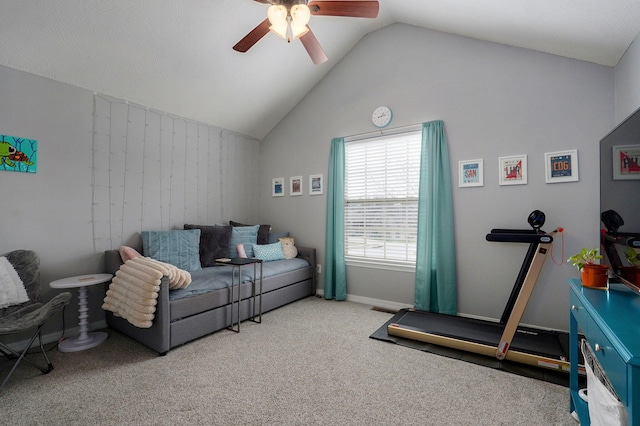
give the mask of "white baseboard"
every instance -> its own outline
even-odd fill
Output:
[[[347,301],[349,301],[366,305],[382,308],[393,311],[398,311],[401,309],[409,308],[413,307],[410,304],[398,302],[384,300],[371,298],[360,296],[347,294]],[[317,289],[316,295],[324,297],[324,291],[321,289]]]
[[[44,346],[58,341],[61,337],[62,331],[56,331],[42,335],[42,340]],[[8,347],[18,352],[24,351],[24,346],[28,343],[28,339],[7,344]],[[106,320],[102,320],[96,322],[90,323],[88,327],[90,332],[107,328]],[[64,330],[64,338],[68,338],[76,336],[79,334],[79,326],[78,326]],[[33,347],[38,347],[38,341],[37,337],[32,346]],[[2,358],[2,354],[0,354],[0,358]]]

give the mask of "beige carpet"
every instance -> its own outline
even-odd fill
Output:
[[[99,347],[76,353],[49,352],[56,369],[48,375],[41,375],[29,366],[21,366],[0,393],[0,423],[15,425],[285,425],[385,425],[408,424],[443,425],[576,425],[568,413],[569,390],[565,387],[371,339],[369,335],[390,318],[391,314],[374,311],[365,305],[308,298],[263,315],[263,324],[243,323],[239,334],[225,330],[175,349],[162,357],[112,330],[109,339]],[[11,365],[4,361],[0,363],[0,374],[6,374]]]

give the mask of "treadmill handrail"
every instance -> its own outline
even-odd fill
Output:
[[[536,247],[535,254],[529,266],[525,279],[519,292],[518,293],[516,302],[510,315],[505,325],[504,331],[496,351],[496,357],[501,360],[505,359],[516,331],[534,288],[543,266],[551,247],[552,236],[559,232],[563,232],[562,228],[557,228],[548,235],[551,241],[541,241]]]
[[[501,233],[522,234],[536,234],[541,233],[537,231],[532,229],[509,229],[495,228],[490,231],[490,233]]]
[[[492,230],[492,232],[486,235],[486,240],[492,242],[502,242],[533,243],[549,243],[553,242],[553,238],[550,234],[544,233],[523,233],[515,231],[512,232],[508,230]]]

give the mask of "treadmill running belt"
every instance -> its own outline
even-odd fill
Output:
[[[500,341],[504,329],[504,325],[494,322],[456,316],[439,314],[428,312],[407,310],[396,322],[403,328],[436,335],[497,347]],[[561,342],[565,333],[524,327],[519,327],[510,346],[510,350],[518,351],[558,359],[569,359],[565,351]]]
[[[569,375],[565,372],[551,370],[505,360],[501,361],[494,357],[489,357],[473,353],[408,339],[401,337],[389,335],[387,331],[390,324],[398,323],[400,320],[408,311],[407,309],[402,309],[372,333],[369,337],[376,340],[399,345],[425,352],[437,354],[441,356],[446,356],[451,358],[484,366],[488,368],[492,368],[568,387],[569,385]],[[560,333],[558,337],[561,345],[564,349],[564,353],[568,353],[568,334]],[[579,379],[580,388],[586,387],[586,377],[581,375]],[[411,321],[414,321],[416,317],[410,315]],[[442,314],[431,314],[438,316],[445,316]]]

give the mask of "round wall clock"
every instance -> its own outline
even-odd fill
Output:
[[[372,117],[372,121],[375,126],[381,128],[387,126],[391,122],[392,118],[392,112],[390,108],[385,106],[380,106],[373,111]]]

